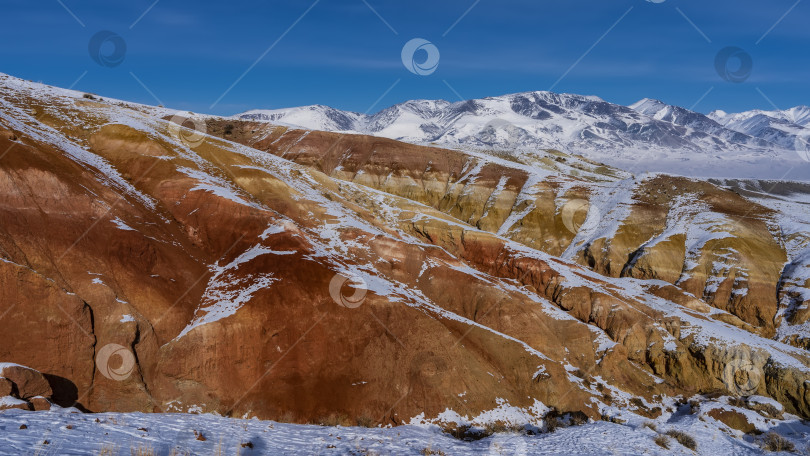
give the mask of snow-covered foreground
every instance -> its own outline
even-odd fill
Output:
[[[254,454],[291,455],[442,455],[552,455],[569,454],[584,455],[697,454],[669,438],[669,451],[653,442],[657,436],[673,429],[685,432],[696,440],[698,455],[764,454],[751,436],[735,436],[712,421],[690,413],[685,405],[678,412],[656,421],[657,432],[643,425],[646,421],[631,421],[623,425],[601,421],[578,426],[560,428],[552,433],[529,435],[510,433],[498,434],[476,441],[461,441],[441,432],[437,426],[406,426],[391,428],[327,427],[323,426],[286,424],[269,421],[232,419],[211,415],[176,414],[113,413],[92,414],[71,413],[69,409],[45,412],[10,410],[0,412],[0,455],[32,454],[41,455],[174,455],[249,455]],[[781,432],[793,438],[800,454],[810,442],[810,427],[796,422]]]

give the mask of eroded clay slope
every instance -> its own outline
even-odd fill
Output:
[[[170,121],[171,111],[97,99],[3,77],[0,104],[0,278],[0,360],[27,365],[53,378],[55,402],[94,410],[197,411],[310,421],[332,414],[384,424],[459,415],[492,420],[511,412],[538,419],[552,407],[597,418],[618,406],[652,417],[679,397],[710,391],[773,396],[790,411],[810,417],[809,364],[805,351],[774,341],[777,286],[787,255],[772,233],[768,210],[708,184],[658,175],[637,179],[581,161],[578,179],[496,158],[362,137],[279,129],[262,124],[221,125],[212,119],[206,129],[212,136],[196,137]],[[111,345],[133,355],[131,373],[104,357]],[[728,217],[729,227],[722,232],[699,224],[701,216]],[[692,220],[686,233],[670,233],[683,220]],[[730,247],[737,252],[723,263],[717,256]],[[588,214],[590,206],[601,211],[597,222]],[[714,272],[718,262],[728,266],[728,272]]]
[[[698,180],[657,174],[636,177],[554,153],[530,163],[516,163],[494,157],[426,147],[416,147],[380,138],[294,130],[258,123],[242,123],[229,121],[209,121],[209,131],[316,169],[337,179],[349,181],[429,205],[472,227],[494,233],[537,250],[579,262],[606,276],[665,280],[713,306],[741,319],[740,326],[771,338],[781,322],[777,317],[777,297],[782,288],[783,270],[790,261],[806,262],[785,246],[789,236],[780,228],[779,219],[785,215],[729,189]],[[569,164],[564,177],[548,166],[548,157],[556,157]]]

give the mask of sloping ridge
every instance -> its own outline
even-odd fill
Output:
[[[412,145],[372,137],[297,130],[260,123],[207,118],[204,141],[189,141],[188,132],[167,121],[175,112],[95,98],[2,77],[0,120],[0,188],[3,225],[0,240],[1,315],[0,360],[25,364],[61,380],[54,392],[57,402],[98,411],[198,411],[312,422],[332,413],[388,425],[449,415],[449,411],[473,418],[493,410],[537,421],[552,408],[599,418],[617,408],[656,417],[682,397],[713,390],[740,395],[739,369],[759,376],[751,392],[776,398],[792,413],[810,416],[807,351],[773,340],[778,323],[773,299],[787,255],[771,234],[766,207],[745,213],[752,203],[710,184],[658,175],[617,180],[618,171],[576,162],[587,179],[576,179],[486,155]],[[120,364],[98,357],[110,343],[132,351],[135,363],[124,378],[113,376]],[[722,235],[703,227],[705,215],[730,220]],[[684,233],[670,232],[678,217],[689,217],[700,230]],[[53,297],[45,299],[44,286],[21,271],[30,271],[49,282]],[[598,223],[588,222],[590,206],[601,212]],[[585,213],[566,205],[571,201],[584,201]],[[673,223],[659,223],[662,210]]]

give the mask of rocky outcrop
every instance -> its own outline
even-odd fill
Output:
[[[43,374],[35,370],[21,365],[10,363],[0,363],[0,410],[13,408],[27,410],[50,410],[52,404],[50,399],[53,393],[51,386]]]
[[[11,382],[15,386],[11,389],[16,392],[17,397],[23,399],[30,399],[38,396],[47,397],[52,396],[52,390],[49,383],[41,373],[32,369],[20,365],[0,363],[0,376]]]
[[[601,274],[663,280],[677,285],[717,308],[734,314],[770,338],[775,333],[776,293],[787,257],[781,239],[775,238],[767,220],[774,212],[748,200],[733,191],[691,179],[660,175],[613,184],[583,181],[576,185],[552,176],[537,181],[530,171],[455,151],[408,145],[380,138],[293,130],[261,124],[229,122],[230,138],[322,172],[340,180],[349,181],[433,207],[474,228],[498,234],[555,256],[572,251],[571,257]],[[213,121],[207,127],[215,133],[223,128]],[[592,222],[582,227],[588,212],[595,212]],[[579,203],[583,210],[566,213],[566,209]],[[608,199],[596,196],[603,191],[612,193]],[[600,179],[598,173],[589,179]]]
[[[0,397],[11,396],[16,393],[16,385],[10,380],[4,377],[0,377]]]
[[[57,404],[95,411],[194,411],[315,422],[332,414],[379,424],[399,424],[417,417],[433,419],[449,409],[470,417],[508,405],[540,418],[550,407],[599,419],[611,404],[653,417],[674,397],[719,390],[735,395],[763,394],[779,400],[789,412],[810,416],[810,398],[804,388],[810,364],[804,351],[768,339],[778,326],[774,264],[786,258],[764,221],[740,212],[755,206],[712,185],[664,176],[620,179],[595,167],[585,167],[580,178],[547,173],[506,160],[367,137],[300,131],[254,123],[213,120],[203,127],[213,136],[196,137],[166,120],[176,114],[139,105],[94,103],[42,89],[4,91],[0,122],[17,140],[0,139],[0,194],[0,359],[21,363],[43,372]]]

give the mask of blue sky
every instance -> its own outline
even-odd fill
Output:
[[[734,111],[810,104],[810,26],[810,3],[793,0],[742,1],[738,0],[668,0],[658,3],[642,0],[576,0],[554,1],[510,0],[365,0],[214,1],[168,0],[3,0],[3,25],[0,29],[0,70],[11,75],[108,96],[193,111],[228,115],[254,108],[277,108],[318,103],[360,112],[373,111],[414,98],[458,100],[533,90],[550,90],[599,96],[609,101],[627,105],[645,96],[705,112],[715,109]],[[435,72],[424,77],[407,71],[400,58],[403,45],[414,37],[431,41],[440,51],[440,62]],[[752,68],[745,82],[734,83],[722,80],[715,67],[715,56],[726,46],[738,46],[751,56]],[[112,31],[127,43],[123,63],[113,68],[93,61],[87,45],[99,31]],[[114,52],[114,44],[107,42],[98,53],[105,55]],[[729,61],[732,72],[740,61]]]

